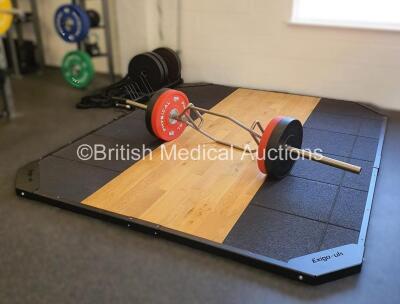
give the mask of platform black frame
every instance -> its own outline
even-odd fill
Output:
[[[363,264],[366,237],[372,206],[376,182],[378,175],[387,123],[387,117],[383,116],[378,145],[372,171],[361,227],[357,244],[351,244],[333,248],[294,258],[285,262],[221,243],[211,241],[149,222],[100,209],[86,205],[65,200],[59,200],[34,193],[40,186],[40,177],[37,173],[40,160],[29,163],[18,171],[15,186],[16,194],[22,197],[43,202],[55,206],[124,226],[131,229],[167,239],[195,248],[203,250],[222,256],[259,268],[283,275],[289,278],[313,285],[316,285],[337,279],[360,272]],[[376,111],[366,106],[370,111]]]

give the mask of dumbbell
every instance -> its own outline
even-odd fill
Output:
[[[288,175],[294,164],[296,159],[300,157],[358,174],[361,172],[361,167],[324,156],[320,154],[301,149],[303,134],[303,127],[300,121],[291,117],[279,116],[271,120],[265,129],[264,129],[259,121],[255,121],[250,128],[238,120],[234,118],[224,114],[197,107],[189,102],[188,98],[183,92],[171,89],[162,89],[152,96],[146,105],[133,100],[116,97],[114,99],[120,101],[116,105],[129,109],[136,108],[146,111],[145,117],[147,129],[151,134],[164,141],[171,141],[181,136],[187,126],[191,127],[210,139],[220,144],[244,151],[257,152],[257,162],[259,170],[270,177],[276,179],[281,179]],[[257,144],[259,148],[250,150],[246,147],[231,143],[217,138],[202,129],[202,125],[204,120],[203,115],[204,113],[227,119],[248,132]],[[255,131],[257,127],[260,132]]]

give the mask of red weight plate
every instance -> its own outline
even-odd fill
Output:
[[[267,174],[268,170],[268,168],[266,168],[265,162],[265,158],[266,148],[272,133],[281,120],[285,117],[282,116],[278,116],[276,117],[270,121],[263,133],[258,148],[257,161],[258,167],[261,172],[265,174]]]
[[[165,141],[171,141],[179,137],[183,132],[186,128],[187,124],[172,118],[171,119],[171,115],[178,114],[182,113],[187,106],[189,105],[189,101],[186,95],[182,92],[173,89],[169,89],[160,95],[157,100],[153,107],[153,110],[151,116],[151,121],[152,129],[157,137]]]

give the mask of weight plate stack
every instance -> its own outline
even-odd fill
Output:
[[[148,52],[148,54],[156,58],[161,65],[163,69],[164,73],[164,81],[163,85],[166,84],[168,77],[168,67],[166,63],[161,56],[156,53],[152,52]]]
[[[90,84],[93,79],[94,75],[94,67],[90,56],[86,53],[82,51],[71,51],[65,55],[62,64],[62,73],[64,78],[72,87],[81,89],[86,88]]]
[[[143,53],[133,57],[129,62],[128,71],[129,76],[137,82],[139,86],[143,89],[143,93],[150,93],[159,90],[163,85],[166,79],[165,72],[162,64],[157,57],[150,53]]]
[[[54,18],[55,27],[57,32],[64,41],[72,43],[76,43],[81,41],[87,36],[90,26],[90,22],[89,17],[85,11],[76,5],[71,5],[67,4],[59,7],[56,12]]]
[[[153,50],[154,54],[155,53],[162,57],[162,58],[165,62],[168,68],[168,75],[167,79],[168,83],[173,83],[179,81],[181,78],[181,62],[179,57],[176,52],[169,48],[163,47]]]

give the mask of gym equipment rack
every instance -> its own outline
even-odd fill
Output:
[[[112,46],[111,31],[110,24],[109,5],[107,0],[101,0],[102,21],[100,25],[95,28],[100,28],[104,30],[105,37],[106,51],[94,57],[106,57],[111,82],[115,82],[116,78],[114,69],[113,56]],[[86,9],[86,0],[72,0],[71,2],[72,4],[81,6],[84,9]],[[87,38],[77,44],[78,50],[85,51],[85,42]]]
[[[37,4],[37,0],[29,0],[31,12],[32,16],[24,20],[18,19],[20,20],[15,21],[7,33],[7,38],[10,50],[12,63],[13,67],[13,71],[14,75],[18,77],[22,77],[19,65],[17,50],[13,40],[14,40],[14,26],[15,28],[15,35],[18,43],[21,43],[23,39],[23,24],[26,23],[31,22],[33,26],[33,31],[36,42],[38,57],[39,69],[42,69],[44,66],[44,62],[43,43],[40,28],[38,12]],[[18,0],[12,0],[13,7],[17,9],[19,8]]]

